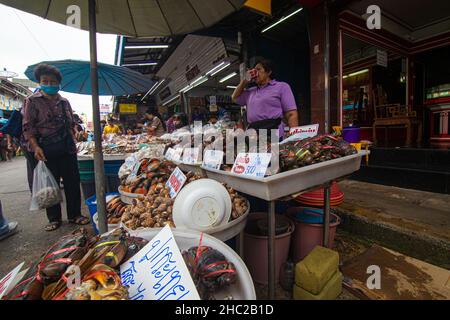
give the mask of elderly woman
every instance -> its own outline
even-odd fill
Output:
[[[89,224],[89,219],[81,215],[80,177],[78,167],[74,134],[76,124],[71,106],[68,100],[62,97],[59,93],[62,76],[58,69],[49,65],[39,64],[34,71],[35,77],[39,82],[39,90],[25,100],[23,108],[23,134],[29,150],[38,161],[45,161],[46,165],[52,173],[56,181],[63,180],[68,220],[71,223],[81,225]],[[46,209],[49,223],[45,228],[46,231],[52,231],[60,228],[62,217],[60,204]]]
[[[290,128],[298,126],[298,115],[296,103],[291,89],[289,84],[275,80],[271,61],[266,59],[261,59],[255,66],[253,73],[253,79],[257,86],[247,89],[245,88],[250,81],[243,79],[233,93],[232,100],[238,104],[247,106],[247,116],[248,128],[259,129],[279,129],[279,134],[282,138],[284,134],[284,121]]]

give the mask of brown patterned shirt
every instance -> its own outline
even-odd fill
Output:
[[[38,140],[41,137],[46,137],[56,133],[63,127],[65,126],[65,121],[67,121],[72,135],[74,136],[75,131],[75,123],[72,109],[68,100],[57,94],[57,98],[53,100],[46,97],[41,92],[36,92],[25,100],[24,105],[21,111],[23,116],[23,120],[22,124],[23,128],[23,135],[27,143],[27,147],[29,151],[33,151],[28,140],[33,137]],[[64,118],[63,110],[65,111],[66,117]]]

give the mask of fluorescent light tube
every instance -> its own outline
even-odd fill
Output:
[[[219,68],[226,63],[223,61],[221,63],[217,65],[207,72],[206,73],[205,75],[208,75],[213,72]]]
[[[180,97],[180,95],[178,95],[174,97],[167,101],[162,104],[164,106],[171,102]]]
[[[150,66],[159,64],[156,62],[150,62],[148,63],[133,63],[125,64],[121,65],[126,67],[129,66]]]
[[[302,8],[301,8],[297,10],[285,17],[283,17],[279,20],[273,24],[261,31],[261,33],[263,33],[274,27],[287,19],[298,13],[304,9]]]
[[[222,83],[228,80],[237,75],[237,73],[235,72],[232,73],[219,80],[220,83]]]
[[[213,76],[218,73],[230,66],[231,63],[227,62],[229,63],[227,63],[219,69],[215,71],[210,75]]]
[[[139,45],[135,46],[125,46],[125,49],[164,49],[169,48],[169,45]]]

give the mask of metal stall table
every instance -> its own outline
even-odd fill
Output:
[[[208,177],[222,183],[224,183],[238,191],[243,192],[269,202],[268,219],[269,230],[268,235],[269,239],[268,244],[268,269],[269,291],[269,299],[275,299],[276,274],[275,265],[275,201],[291,195],[300,193],[322,185],[324,186],[324,245],[328,245],[329,234],[330,212],[330,186],[332,181],[346,176],[354,172],[359,170],[362,157],[368,154],[368,151],[360,151],[356,154],[352,155],[307,166],[297,169],[262,178],[239,175],[234,173],[202,167]]]

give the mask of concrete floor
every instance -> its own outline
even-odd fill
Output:
[[[450,195],[426,192],[367,183],[349,180],[338,183],[345,195],[345,203],[340,207],[354,211],[358,214],[371,219],[391,224],[418,232],[450,242]]]
[[[31,195],[28,188],[26,173],[26,162],[24,157],[14,158],[12,162],[0,162],[0,198],[3,208],[3,215],[10,221],[18,221],[20,232],[0,242],[0,278],[20,263],[25,261],[25,265],[29,265],[38,260],[48,247],[55,242],[62,236],[67,234],[78,228],[74,225],[69,225],[66,220],[58,230],[52,232],[48,232],[43,229],[48,222],[46,215],[45,210],[33,212],[29,212],[30,201]],[[85,215],[88,215],[86,206],[82,204],[82,209]],[[67,219],[64,207],[63,209],[63,220]]]
[[[388,222],[403,228],[417,230],[424,234],[446,240],[450,240],[450,195],[444,195],[389,187],[346,180],[339,184],[345,194],[346,200],[342,206],[373,220]],[[24,260],[26,266],[38,260],[48,247],[60,238],[78,228],[65,222],[60,229],[53,232],[47,232],[43,229],[47,222],[45,211],[29,212],[30,198],[26,177],[26,163],[24,157],[19,157],[10,162],[0,162],[0,197],[3,207],[3,214],[9,221],[19,221],[19,233],[0,242],[0,278]],[[361,253],[372,245],[368,237],[351,235],[339,230],[335,240],[334,249],[338,251],[343,262]],[[291,299],[291,293],[278,288],[277,293],[277,299]],[[267,298],[267,287],[256,285],[259,299]],[[339,299],[354,299],[356,298],[344,290]],[[84,214],[88,216],[87,207],[83,203],[82,208]],[[63,219],[67,218],[63,208]],[[92,228],[88,227],[92,233]]]

